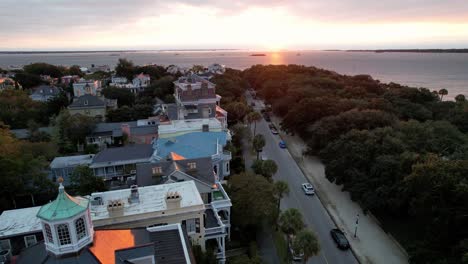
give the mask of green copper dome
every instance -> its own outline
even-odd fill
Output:
[[[41,207],[38,213],[37,212],[37,217],[47,221],[53,221],[66,219],[77,215],[85,211],[88,207],[89,200],[79,197],[73,197],[69,195],[64,191],[64,187],[60,184],[58,197],[53,201]]]

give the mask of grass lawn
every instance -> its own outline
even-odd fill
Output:
[[[278,256],[280,259],[281,263],[289,263],[288,256],[287,247],[287,243],[285,235],[282,232],[278,231],[274,231],[273,236],[274,242],[277,252]]]

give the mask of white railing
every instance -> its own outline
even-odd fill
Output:
[[[218,234],[224,234],[225,232],[225,227],[223,226],[218,226],[220,227],[209,228],[205,228],[205,234],[206,236]]]

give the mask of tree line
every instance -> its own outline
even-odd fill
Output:
[[[320,156],[326,166],[326,176],[330,181],[343,186],[343,190],[349,191],[353,200],[359,202],[364,210],[373,212],[384,224],[389,218],[397,223],[395,234],[407,249],[413,263],[468,263],[468,167],[468,105],[464,95],[457,95],[454,101],[443,100],[448,90],[431,91],[425,88],[412,88],[394,83],[384,84],[366,75],[348,76],[317,68],[294,65],[265,66],[257,65],[243,71],[243,77],[267,103],[271,104],[275,114],[282,118],[281,128],[291,134],[297,134],[307,142],[308,154]],[[398,229],[411,226],[411,234],[400,235]]]

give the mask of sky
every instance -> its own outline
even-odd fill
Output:
[[[468,48],[468,0],[281,0],[233,0],[229,1],[217,0],[172,0],[168,1],[146,0],[0,0],[0,50],[8,51],[25,50],[101,50],[124,49],[213,49],[217,48],[262,50],[357,49],[407,48]]]

